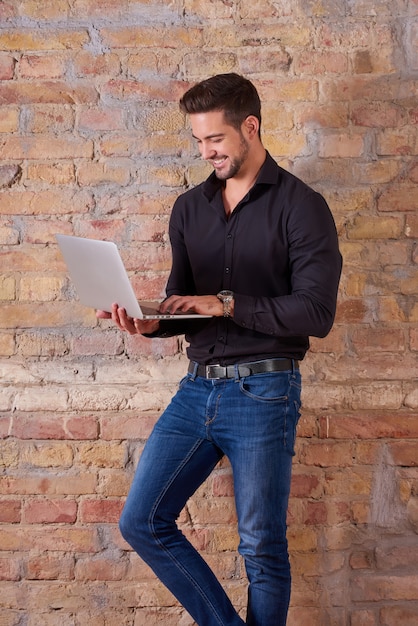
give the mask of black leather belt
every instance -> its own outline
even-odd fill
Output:
[[[192,374],[209,379],[216,379],[235,378],[236,374],[236,367],[240,377],[250,376],[256,374],[285,371],[299,368],[298,361],[290,359],[267,359],[261,361],[242,363],[235,365],[222,366],[218,364],[204,365],[198,364],[196,369],[196,363],[192,361],[189,363],[188,372]]]

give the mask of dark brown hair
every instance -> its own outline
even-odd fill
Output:
[[[180,100],[180,110],[186,114],[205,113],[213,111],[223,111],[226,122],[239,130],[243,121],[250,115],[254,115],[259,121],[261,127],[261,104],[257,90],[249,80],[235,73],[227,73],[213,76],[196,84],[187,91]]]

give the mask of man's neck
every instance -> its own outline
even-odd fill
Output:
[[[235,176],[226,180],[223,190],[223,201],[226,213],[229,215],[254,185],[260,170],[265,161],[266,155],[266,151],[260,143],[260,149],[257,149],[248,159],[249,166],[242,172]]]

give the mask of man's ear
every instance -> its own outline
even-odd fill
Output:
[[[249,115],[244,121],[243,123],[243,127],[247,133],[249,137],[249,138],[253,138],[257,136],[258,136],[259,126],[260,126],[259,121],[257,117],[253,115]]]

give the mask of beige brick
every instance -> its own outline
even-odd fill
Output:
[[[326,158],[335,157],[344,158],[362,157],[364,150],[364,139],[363,135],[357,133],[349,134],[339,134],[332,134],[321,137],[319,148],[319,156]]]
[[[96,442],[92,443],[80,443],[77,447],[77,463],[86,466],[110,468],[120,468],[124,467],[127,452],[126,448],[126,444],[122,443],[108,442]]]
[[[16,282],[14,278],[10,276],[0,276],[0,300],[7,301],[11,301],[15,300],[16,296]]]
[[[19,299],[22,301],[40,302],[56,300],[59,296],[64,287],[66,280],[64,277],[50,276],[44,276],[32,275],[29,273],[20,279],[19,288]]]
[[[404,222],[402,217],[389,217],[384,216],[380,217],[364,216],[359,216],[354,219],[353,223],[348,229],[348,235],[350,239],[365,239],[369,240],[378,239],[396,239],[400,237],[403,231]]]
[[[16,393],[14,404],[15,409],[19,411],[28,412],[43,410],[62,411],[67,409],[68,403],[68,391],[58,388],[31,388],[29,387]]]
[[[63,185],[75,183],[75,171],[73,163],[70,161],[58,161],[54,163],[38,163],[40,162],[29,163],[27,168],[26,177],[28,181],[39,182],[49,185]],[[32,225],[36,228],[36,223]]]
[[[306,136],[302,134],[286,133],[287,132],[273,134],[264,132],[263,139],[265,146],[274,157],[281,156],[287,156],[291,158],[297,157],[298,155],[306,153],[307,147]]]
[[[11,191],[3,192],[0,196],[0,214],[13,215],[52,215],[82,213],[86,213],[92,207],[93,203],[91,192],[82,190],[81,191],[63,188],[35,192],[33,191]]]
[[[88,187],[97,185],[110,184],[127,185],[130,179],[132,165],[126,158],[125,160],[111,161],[92,163],[87,163],[79,167],[77,171],[77,181],[81,187],[86,186]]]
[[[89,38],[87,30],[61,30],[52,31],[33,29],[10,29],[5,32],[0,34],[0,49],[13,51],[18,50],[34,51],[51,50],[79,49],[88,43]]]
[[[20,15],[39,20],[39,19],[43,20],[66,19],[69,14],[69,5],[67,0],[54,0],[54,2],[42,2],[40,3],[36,0],[25,0],[22,4],[19,11]]]
[[[0,111],[0,133],[13,133],[17,132],[19,124],[19,112],[17,108],[9,106],[11,107],[3,107]]]
[[[105,28],[101,29],[100,33],[104,44],[114,49],[123,48],[136,48],[141,47],[145,48],[149,47],[156,48],[175,48],[180,45],[186,47],[196,47],[202,44],[203,29],[191,27],[189,28],[173,27],[169,29],[162,27],[146,28],[148,27],[134,27],[120,28],[116,29]]]
[[[152,48],[150,49],[142,49],[140,55],[133,52],[129,56],[127,63],[128,77],[137,79],[146,78],[149,72],[158,72],[158,67],[164,67],[166,74],[173,77],[176,76],[179,64],[184,63],[188,65],[190,64],[189,58],[194,55],[185,54],[183,58],[180,51],[160,49],[156,50]]]
[[[93,146],[90,141],[85,141],[69,136],[68,138],[51,136],[41,137],[28,137],[24,138],[16,137],[10,137],[4,140],[3,145],[3,158],[24,159],[45,159],[92,158]]]
[[[37,443],[33,442],[22,447],[21,456],[21,461],[26,465],[34,467],[41,467],[45,468],[52,467],[62,467],[70,468],[73,461],[73,449],[69,444],[57,442],[51,443]]]
[[[12,356],[15,352],[15,339],[14,334],[8,333],[0,332],[0,356]]]
[[[73,130],[75,122],[74,112],[71,106],[66,104],[36,105],[28,107],[28,117],[26,123],[28,132],[43,134],[48,134],[52,132],[64,133]]]

